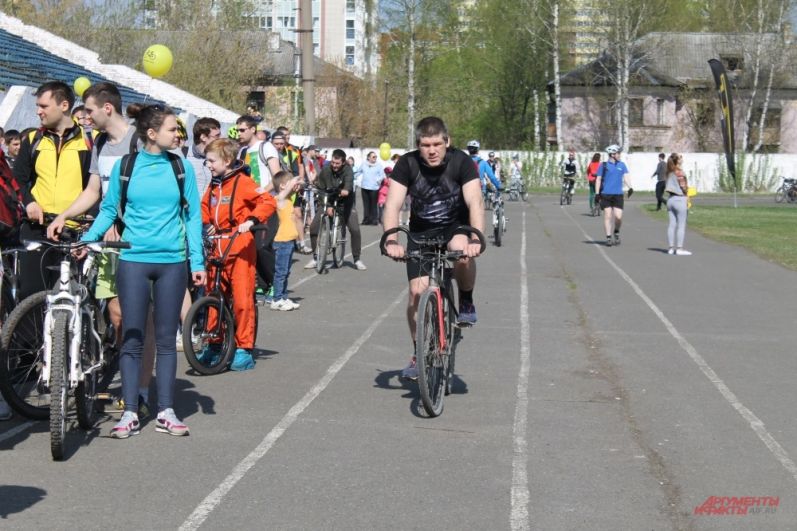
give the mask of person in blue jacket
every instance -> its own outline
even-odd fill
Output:
[[[496,176],[490,164],[479,156],[480,142],[474,139],[467,143],[467,150],[475,164],[477,165],[482,188],[483,195],[487,189],[488,181],[496,191],[501,191],[501,185],[500,181]]]
[[[137,411],[142,350],[149,304],[151,297],[153,302],[157,355],[156,375],[158,396],[158,412],[155,430],[173,435],[188,435],[188,428],[175,414],[173,407],[177,360],[175,331],[178,326],[180,309],[188,279],[187,258],[193,282],[197,286],[205,285],[206,277],[202,246],[202,231],[200,201],[193,169],[190,164],[183,164],[184,177],[181,191],[169,151],[178,146],[178,124],[173,110],[161,105],[148,105],[134,110],[137,133],[144,143],[144,149],[137,154],[127,187],[123,218],[124,226],[121,239],[130,243],[130,249],[122,249],[117,274],[118,295],[124,320],[123,339],[120,358],[120,368],[125,409],[121,419],[111,430],[111,437],[123,439],[138,433],[140,426]],[[122,159],[115,164],[111,172],[108,191],[102,202],[97,218],[82,239],[86,241],[100,240],[116,219],[122,188],[120,176]],[[187,240],[189,257],[185,256]]]

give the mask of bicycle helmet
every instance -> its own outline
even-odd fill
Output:
[[[488,153],[488,157],[493,158],[491,157],[495,157],[495,152],[492,152],[492,151]]]
[[[239,137],[237,126],[237,124],[234,124],[228,129],[227,133],[227,137],[236,141]]]
[[[480,142],[474,139],[468,142],[467,145],[468,148],[475,148],[476,150],[480,149]]]
[[[605,148],[606,153],[609,154],[614,154],[618,153],[622,151],[622,148],[618,145],[614,144]]]

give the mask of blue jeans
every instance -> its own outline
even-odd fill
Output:
[[[294,250],[294,241],[286,242],[274,242],[273,245],[275,253],[275,271],[273,284],[274,288],[273,297],[275,301],[287,298],[287,291],[288,279],[292,262],[292,257]]]
[[[176,379],[176,332],[179,322],[179,316],[187,282],[187,268],[185,262],[165,264],[135,262],[120,260],[117,275],[117,286],[123,321],[123,339],[120,360],[120,369],[125,410],[134,412],[138,411],[138,395],[142,353],[147,317],[151,295],[154,302],[154,318],[157,353],[156,375],[158,398],[158,411],[173,407],[174,390]]]

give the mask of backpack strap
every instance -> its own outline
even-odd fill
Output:
[[[121,160],[120,173],[120,198],[117,207],[117,218],[119,221],[123,220],[127,199],[127,196],[130,180],[137,156],[138,156],[138,152],[134,152],[123,156]]]
[[[44,136],[44,128],[39,128],[34,131],[30,133],[29,139],[30,143],[30,159],[31,167],[35,172],[35,168],[36,160],[39,154],[38,149],[37,149],[41,142]]]
[[[235,224],[233,212],[233,208],[235,197],[236,192],[239,181],[241,177],[240,172],[235,178],[232,191],[230,198],[229,205],[229,219],[230,225],[232,228]]]
[[[177,183],[180,195],[180,204],[183,209],[188,209],[188,204],[184,194],[185,181],[185,168],[181,157],[167,150],[166,154],[170,161]]]
[[[100,155],[102,150],[108,141],[109,137],[107,132],[100,132],[94,140],[94,147],[96,148],[97,156],[98,158]]]

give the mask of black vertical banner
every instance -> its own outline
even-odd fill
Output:
[[[736,179],[735,160],[734,150],[735,148],[735,139],[732,97],[730,84],[724,67],[720,61],[715,59],[708,60],[716,85],[722,113],[721,122],[722,136],[728,169],[733,179],[735,189],[738,190],[738,184]]]

